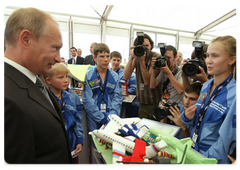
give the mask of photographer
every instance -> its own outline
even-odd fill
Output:
[[[168,115],[167,117],[172,121],[178,126],[182,129],[181,130],[182,138],[189,137],[191,129],[188,129],[186,125],[182,122],[181,118],[181,114],[184,114],[185,110],[189,107],[195,104],[199,96],[202,86],[203,85],[199,82],[194,82],[196,83],[191,83],[185,90],[184,96],[183,99],[184,104],[183,105],[179,105],[178,104],[179,108],[176,106],[175,105],[173,109],[172,105],[169,110],[172,115],[173,116]]]
[[[159,85],[152,89],[151,90],[149,86],[151,73],[151,59],[161,55],[158,53],[150,51],[152,50],[154,46],[154,42],[152,40],[148,35],[143,33],[143,34],[139,36],[135,39],[134,44],[135,45],[130,48],[130,57],[128,62],[124,70],[124,79],[127,80],[131,77],[133,71],[136,67],[136,72],[137,94],[137,99],[140,103],[139,112],[138,114],[140,118],[146,118],[151,119],[151,118],[154,113],[155,108],[157,107],[159,102],[161,98],[161,86]],[[136,56],[134,53],[135,47],[139,47],[139,45],[140,45],[144,46],[144,50],[145,50],[144,54],[141,56]],[[160,70],[154,70],[154,75],[158,75],[159,71]]]
[[[180,67],[177,66],[175,60],[177,57],[177,51],[174,47],[169,45],[166,48],[164,56],[168,59],[169,62],[165,61],[165,63],[163,67],[157,68],[161,71],[159,75],[155,78],[155,71],[154,66],[156,69],[156,67],[155,63],[157,58],[156,57],[152,58],[152,72],[150,80],[150,88],[152,89],[159,85],[160,84],[162,88],[162,98],[173,101],[179,104],[183,104],[183,97],[184,87],[182,83],[181,71]]]
[[[205,71],[203,67],[199,66],[198,68],[200,72],[200,73],[193,75],[195,76],[188,77],[184,74],[183,69],[184,65],[190,61],[189,59],[184,59],[182,63],[181,64],[181,71],[182,69],[181,73],[183,84],[185,88],[191,84],[189,83],[195,81],[199,81],[203,83],[204,83],[209,80],[209,79],[213,77],[209,75],[205,72]],[[199,57],[199,58],[205,62],[206,58],[206,54],[208,46],[208,44],[205,44],[203,50],[202,48],[202,52]],[[196,58],[197,58],[196,53],[194,48],[194,52],[193,50],[191,58],[192,60]]]
[[[193,82],[195,83],[191,83],[185,90],[184,96],[183,99],[183,106],[182,104],[170,103],[166,103],[156,109],[156,111],[154,115],[158,120],[161,119],[161,122],[164,123],[171,123],[170,121],[174,122],[175,124],[181,128],[181,135],[183,136],[179,136],[179,139],[187,137],[189,137],[191,129],[188,129],[186,125],[182,122],[181,118],[181,114],[184,114],[185,110],[189,107],[193,105],[194,105],[198,98],[202,87],[202,84],[199,82]],[[168,117],[168,121],[167,119]]]

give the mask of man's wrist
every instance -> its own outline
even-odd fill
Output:
[[[180,126],[181,130],[182,131],[186,131],[187,130],[187,126],[185,124],[182,126]]]

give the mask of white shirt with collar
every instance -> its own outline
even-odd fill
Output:
[[[73,58],[75,61],[75,65],[76,63],[77,54],[74,58],[72,55],[72,65],[74,63]]]
[[[31,71],[19,64],[5,57],[4,58],[4,62],[5,62],[10,65],[12,66],[22,73],[26,76],[35,84],[36,82],[36,75],[31,72]]]

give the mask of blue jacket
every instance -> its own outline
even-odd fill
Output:
[[[78,133],[75,134],[77,135],[79,139],[81,139],[79,143],[82,144],[83,144],[83,140],[85,136],[83,133],[82,120],[83,116],[82,111],[82,103],[79,97],[74,91],[69,88],[67,88],[66,91],[70,94],[69,97],[72,102],[75,106],[77,113],[75,117],[78,129]]]
[[[72,101],[73,97],[71,94],[66,91],[62,91],[62,100],[61,100],[52,93],[60,105],[64,117],[65,123],[65,128],[67,132],[69,140],[69,146],[71,151],[75,150],[77,144],[83,144],[83,138],[84,138],[82,125],[81,124],[81,119],[82,113],[78,107],[78,111],[76,110],[75,105]]]
[[[98,80],[97,71],[96,73],[96,68],[93,68],[86,73],[85,82],[84,88],[82,96],[83,105],[86,111],[87,119],[88,131],[92,131],[101,127],[102,121],[106,118],[105,114],[100,111],[100,106],[102,102],[102,96]],[[118,73],[116,73],[110,69],[107,70],[109,71],[107,80],[106,89],[104,95],[104,102],[106,105],[106,112],[110,114],[115,114],[119,116],[120,114],[122,99],[121,89],[119,85],[119,78],[117,74]],[[101,83],[102,85],[102,89],[104,89],[104,84],[100,78]]]
[[[208,108],[200,126],[198,134],[198,138],[196,143],[195,150],[196,150],[205,156],[209,158],[216,158],[218,161],[218,163],[229,163],[228,154],[228,148],[232,140],[236,139],[236,123],[234,126],[234,122],[236,122],[236,106],[236,82],[233,78],[226,86],[224,86],[211,103]],[[212,87],[213,79],[208,80],[203,86],[198,100],[195,104],[197,107],[194,118],[191,120],[187,119],[182,113],[181,117],[182,121],[189,127],[193,128],[194,130],[190,132],[191,139],[195,131],[197,126],[200,110],[201,105],[205,96],[207,98],[205,102],[206,104],[209,100],[209,95],[208,97],[207,92]],[[215,92],[218,87],[217,85],[213,93]]]

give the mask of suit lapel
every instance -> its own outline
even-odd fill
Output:
[[[6,63],[5,64],[5,74],[15,82],[20,88],[28,90],[28,92],[29,98],[30,98],[45,108],[59,120],[63,123],[62,121],[61,111],[56,101],[50,93],[49,94],[50,97],[54,105],[54,108],[51,104],[41,91],[37,86],[36,84],[35,84],[27,77],[19,71],[10,65]]]

